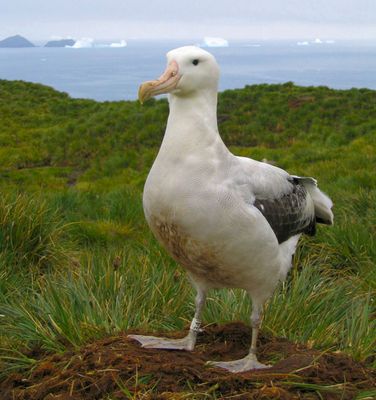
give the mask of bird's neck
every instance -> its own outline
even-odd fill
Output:
[[[217,93],[209,91],[205,92],[201,91],[200,95],[183,97],[174,95],[169,96],[170,113],[167,124],[166,130],[161,149],[162,152],[174,152],[177,156],[178,153],[189,154],[200,152],[204,152],[208,148],[222,151],[226,148],[218,133],[217,118]]]
[[[192,121],[205,123],[205,126],[217,130],[217,92],[211,91],[201,91],[198,95],[182,96],[170,95],[169,100],[170,113],[169,118],[169,122],[172,121],[174,116],[186,118]]]

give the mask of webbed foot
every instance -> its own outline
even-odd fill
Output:
[[[247,356],[241,359],[232,361],[208,361],[206,365],[213,367],[217,367],[225,369],[233,373],[245,372],[250,370],[257,369],[261,369],[270,368],[272,365],[266,365],[259,362],[255,354],[248,354]]]
[[[128,335],[128,338],[134,339],[140,343],[143,348],[160,349],[174,350],[178,350],[193,351],[195,344],[195,339],[188,335],[186,337],[179,339],[171,339],[167,338],[150,336],[136,335]]]

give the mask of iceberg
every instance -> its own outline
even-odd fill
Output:
[[[119,41],[121,42],[114,42],[109,44],[97,43],[94,42],[94,39],[90,38],[83,38],[78,40],[71,46],[66,46],[64,47],[75,48],[123,48],[127,46],[127,42],[124,40]]]
[[[297,45],[300,46],[308,46],[309,44],[309,42],[307,41],[301,41],[297,42]]]
[[[204,37],[203,42],[203,47],[227,47],[229,46],[229,42],[226,39],[218,37]]]
[[[320,38],[316,38],[313,42],[312,40],[312,43],[317,44],[322,44],[323,42]]]
[[[118,42],[115,42],[108,44],[95,43],[93,38],[82,38],[78,40],[71,46],[64,46],[66,47],[78,49],[81,48],[123,48],[127,46],[127,42],[123,39]]]
[[[114,48],[122,48],[127,46],[127,42],[124,40],[119,41],[121,42],[115,43],[111,43],[109,46],[109,47]]]
[[[65,46],[65,47],[78,49],[79,48],[92,48],[94,45],[94,39],[90,38],[81,38],[74,43],[74,45],[70,46]]]

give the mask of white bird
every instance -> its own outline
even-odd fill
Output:
[[[147,348],[193,350],[201,323],[201,314],[208,291],[213,288],[241,288],[247,291],[252,300],[251,324],[252,328],[252,338],[248,355],[240,360],[210,363],[234,372],[267,367],[256,359],[257,339],[264,303],[272,294],[279,280],[283,280],[291,267],[291,261],[301,233],[314,234],[316,223],[333,224],[332,201],[317,188],[316,179],[293,176],[280,168],[248,158],[235,156],[226,147],[219,134],[217,124],[217,95],[219,75],[219,67],[214,57],[203,49],[193,46],[186,46],[167,52],[167,69],[159,79],[143,83],[138,91],[141,103],[151,97],[163,93],[169,93],[169,115],[166,130],[161,147],[146,181],[143,196],[143,207],[148,224],[158,240],[186,270],[197,293],[195,302],[196,308],[188,335],[180,340],[138,335],[129,335]]]

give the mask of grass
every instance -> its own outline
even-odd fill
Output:
[[[13,197],[5,195],[0,200],[0,250],[4,264],[9,265],[16,269],[35,267],[40,270],[43,270],[50,267],[55,267],[65,262],[62,248],[63,234],[62,236],[63,227],[59,222],[55,212],[53,212],[47,207],[46,202],[41,199],[34,199],[24,195],[20,195]]]
[[[44,86],[19,82],[0,81],[0,119],[5,122],[0,126],[0,187],[3,193],[0,200],[0,368],[3,376],[12,371],[28,369],[36,362],[25,350],[38,347],[54,353],[81,346],[91,340],[134,327],[150,330],[182,329],[192,318],[194,293],[182,272],[153,238],[144,220],[141,199],[143,184],[162,138],[167,110],[166,101],[152,101],[143,108],[133,102],[114,102],[98,103],[87,100],[75,100]],[[296,256],[292,272],[267,305],[263,329],[273,334],[309,344],[320,349],[342,351],[376,368],[375,350],[376,344],[375,302],[376,152],[376,92],[365,90],[336,91],[325,88],[302,88],[287,84],[254,86],[221,94],[219,109],[220,128],[227,143],[235,154],[270,160],[292,173],[318,177],[321,186],[335,202],[335,227],[320,228],[317,237],[303,240]],[[204,315],[205,322],[249,321],[250,304],[242,291],[224,290],[211,293]],[[128,390],[125,382],[122,390]]]

